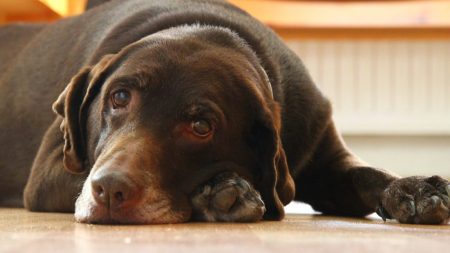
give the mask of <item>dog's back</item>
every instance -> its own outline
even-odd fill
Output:
[[[30,141],[28,140],[21,140],[23,136],[18,133],[16,142],[8,141],[13,137],[9,135],[14,128],[18,130],[22,127],[31,127],[29,126],[21,126],[15,124],[15,119],[21,118],[21,115],[13,114],[9,113],[14,104],[6,103],[0,103],[0,113],[1,117],[0,124],[0,140],[2,145],[0,147],[0,169],[1,173],[0,182],[2,192],[10,193],[21,191],[20,187],[24,184],[28,174],[27,170],[14,169],[13,167],[8,166],[11,160],[16,160],[17,168],[22,168],[27,166],[31,166],[30,159],[18,159],[16,151],[20,141]],[[15,24],[0,27],[0,99],[6,102],[11,95],[12,97],[10,83],[6,81],[10,78],[12,71],[17,64],[22,64],[17,62],[18,57],[24,49],[42,29],[45,25]],[[8,198],[2,200],[0,204],[10,206],[17,206],[18,196],[8,196]]]
[[[0,26],[0,78],[2,78],[8,69],[8,67],[13,66],[15,61],[16,57],[22,50],[34,37],[45,25],[18,24],[14,24],[12,25]]]

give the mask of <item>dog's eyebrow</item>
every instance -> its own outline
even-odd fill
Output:
[[[136,88],[144,88],[144,83],[142,79],[139,75],[127,75],[123,76],[115,77],[112,82],[115,84],[126,86],[130,86]]]
[[[125,86],[130,86],[128,87],[134,88],[145,89],[146,87],[145,82],[146,84],[145,77],[147,75],[140,73],[142,74],[136,73],[132,73],[134,74],[129,74],[121,76],[114,77],[112,83]]]
[[[226,114],[224,112],[217,104],[211,101],[202,101],[200,102],[195,102],[191,104],[185,106],[186,109],[184,111],[180,111],[178,116],[182,118],[188,118],[188,119],[194,116],[210,116],[208,117],[217,121],[221,122],[221,124],[226,124],[227,120]]]

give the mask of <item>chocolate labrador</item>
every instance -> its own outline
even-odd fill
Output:
[[[384,218],[392,218],[404,223],[445,224],[449,217],[449,182],[438,176],[401,178],[387,171],[370,167],[350,152],[337,132],[331,117],[331,105],[313,82],[302,62],[272,31],[240,9],[222,1],[190,0],[117,0],[100,5],[79,16],[65,19],[52,24],[25,25],[19,24],[0,27],[0,111],[2,116],[0,138],[0,205],[5,206],[24,206],[30,211],[75,212],[76,221],[91,223],[168,223],[185,222],[192,219],[208,221],[234,221],[281,220],[284,215],[283,206],[294,200],[305,202],[324,214],[351,216],[364,216],[376,211]]]

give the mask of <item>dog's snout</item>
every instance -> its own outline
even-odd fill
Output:
[[[108,172],[104,173],[97,173],[91,178],[92,191],[94,198],[97,203],[109,208],[114,209],[122,207],[127,204],[131,203],[139,197],[138,188],[132,181],[125,173],[117,172]]]

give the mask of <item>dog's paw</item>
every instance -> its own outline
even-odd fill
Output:
[[[447,223],[450,217],[450,182],[438,176],[428,177],[430,178],[418,177],[410,177],[396,180],[390,184],[386,190],[382,193],[381,200],[381,205],[376,212],[384,219],[389,218],[393,218],[402,223],[427,224],[443,224]]]
[[[245,180],[240,177],[235,173],[229,172],[225,172],[216,176],[206,183],[195,190],[191,197],[191,201],[193,208],[193,220],[209,221],[238,222],[252,222],[261,220],[265,212],[265,206],[259,193]]]

